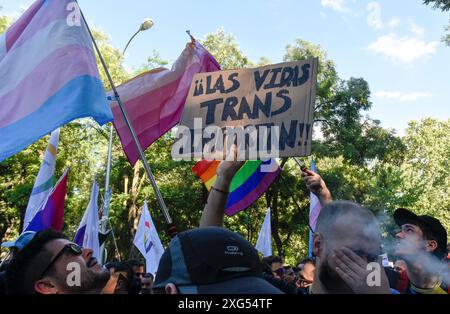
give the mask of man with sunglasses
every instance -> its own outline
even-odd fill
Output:
[[[6,275],[8,294],[94,294],[99,293],[108,281],[110,276],[109,271],[101,266],[92,255],[92,250],[88,249],[82,249],[77,245],[67,240],[65,236],[54,231],[49,230],[37,233],[27,246],[22,249],[14,258],[11,262]]]

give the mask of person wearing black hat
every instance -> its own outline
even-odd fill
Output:
[[[405,293],[418,294],[448,294],[449,290],[447,279],[443,279],[444,268],[444,260],[447,255],[447,232],[438,219],[427,215],[419,216],[407,209],[402,208],[395,210],[394,217],[395,221],[401,229],[396,235],[396,243],[395,254],[405,261],[407,265],[407,273],[409,281],[409,286]]]
[[[172,240],[167,249],[161,257],[153,288],[154,294],[279,294],[283,293],[265,280],[262,274],[262,266],[256,249],[246,240],[241,236],[224,228],[216,227],[208,227],[192,230],[181,233]]]

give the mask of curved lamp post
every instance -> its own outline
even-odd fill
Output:
[[[124,56],[127,49],[132,41],[140,32],[145,31],[151,29],[154,25],[154,23],[152,19],[148,18],[149,19],[144,20],[141,25],[138,31],[131,37],[122,53]]]

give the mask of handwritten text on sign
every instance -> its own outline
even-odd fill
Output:
[[[305,61],[285,63],[253,69],[247,69],[198,74],[194,77],[178,132],[177,140],[172,151],[173,155],[213,159],[220,159],[229,149],[230,144],[237,142],[239,149],[245,153],[239,159],[258,159],[310,155],[317,74],[317,58]]]

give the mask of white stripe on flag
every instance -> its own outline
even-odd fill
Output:
[[[270,211],[271,213],[270,207],[267,212],[266,216],[259,235],[257,243],[255,247],[264,257],[272,256],[272,251],[271,230],[271,216]]]
[[[99,187],[95,181],[94,182],[92,188],[91,196],[89,204],[86,210],[86,226],[84,238],[83,243],[83,247],[93,250],[93,256],[98,259],[100,258],[100,248],[98,235],[99,233],[99,228],[98,205],[98,201]]]

